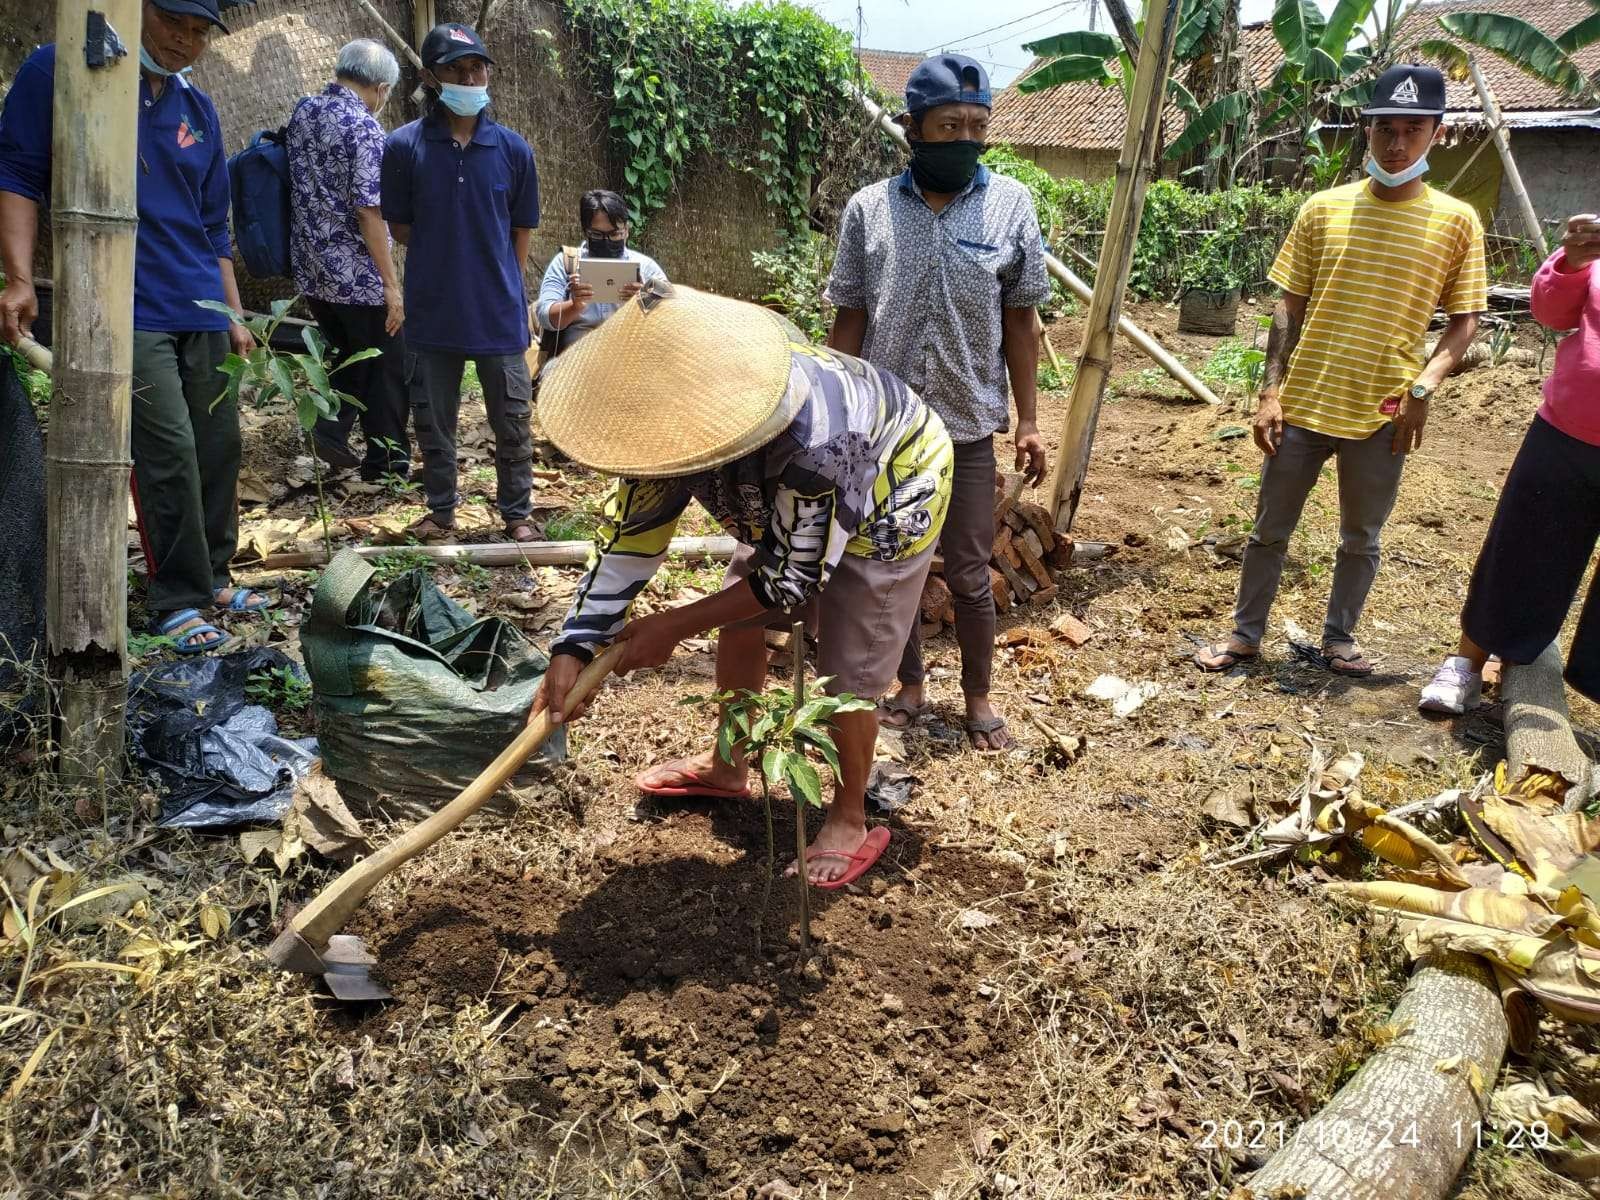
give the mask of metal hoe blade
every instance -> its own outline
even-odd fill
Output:
[[[320,956],[325,970],[323,977],[330,990],[337,999],[348,1002],[377,1001],[393,999],[392,993],[369,977],[369,968],[379,962],[359,936],[339,934],[329,938],[327,947]]]

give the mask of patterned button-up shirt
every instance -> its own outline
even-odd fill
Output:
[[[1029,193],[1021,183],[980,166],[972,182],[937,214],[927,204],[909,171],[866,187],[851,197],[842,216],[837,252],[826,294],[834,305],[868,311],[862,357],[898,376],[940,415],[955,443],[971,442],[1008,428],[1009,387],[1001,344],[1003,308],[1033,308],[1047,301],[1050,291],[1039,225]]]
[[[301,99],[289,121],[287,145],[291,179],[291,261],[296,288],[304,295],[327,302],[356,305],[382,305],[384,301],[382,279],[361,235],[356,210],[380,204],[380,172],[386,133],[351,89],[333,82],[321,93]]]

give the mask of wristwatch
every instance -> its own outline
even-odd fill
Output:
[[[1427,402],[1434,394],[1434,390],[1419,382],[1412,385],[1409,390],[1408,394],[1413,400],[1421,402]]]

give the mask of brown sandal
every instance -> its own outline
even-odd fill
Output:
[[[444,524],[430,514],[424,516],[405,528],[406,534],[425,544],[430,544],[453,541],[456,533],[454,524]]]
[[[519,520],[508,523],[505,528],[506,536],[512,541],[518,543],[530,543],[538,540],[537,532],[531,523],[525,520]]]

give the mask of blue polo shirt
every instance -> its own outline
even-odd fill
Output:
[[[407,346],[467,355],[523,354],[530,344],[527,299],[522,269],[513,248],[513,229],[538,227],[540,214],[537,172],[532,150],[521,136],[495,122],[486,112],[480,115],[472,140],[464,147],[454,140],[447,120],[431,115],[398,128],[387,137],[381,173],[381,210],[387,222],[411,226],[405,259],[404,290]]]
[[[221,129],[210,98],[179,76],[169,77],[158,98],[141,71],[136,170],[138,229],[136,240],[133,325],[138,331],[183,332],[227,329],[227,318],[196,306],[196,300],[224,301],[218,258],[233,258],[228,223],[230,192]],[[0,188],[47,206],[51,176],[54,45],[45,45],[28,57],[20,68],[0,114]]]

